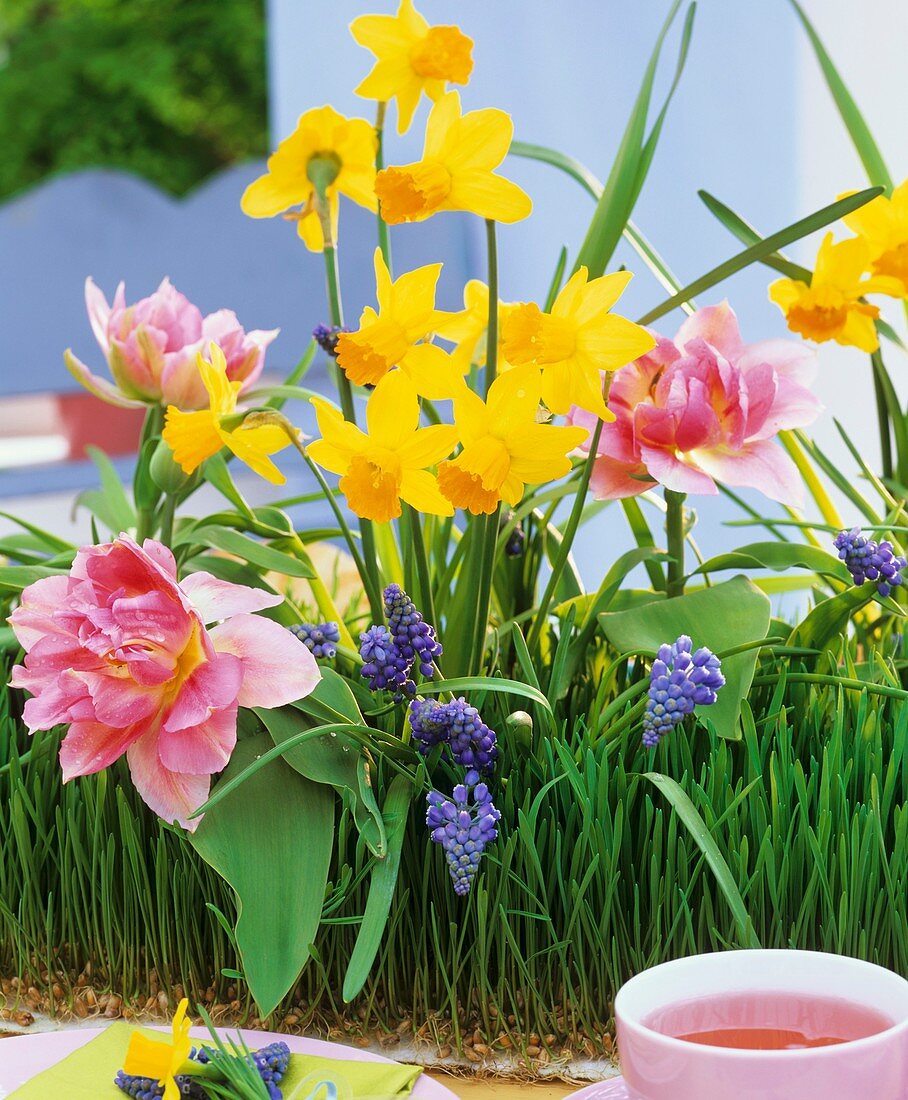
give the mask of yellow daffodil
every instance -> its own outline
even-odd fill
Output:
[[[655,339],[645,328],[609,311],[620,297],[632,276],[630,272],[608,274],[588,281],[587,268],[581,267],[558,294],[549,314],[533,303],[521,304],[509,314],[504,325],[503,349],[506,360],[515,366],[530,364],[543,369],[542,397],[551,412],[566,413],[573,405],[588,411],[605,420],[615,419],[603,400],[601,371],[613,371],[645,354],[655,346]]]
[[[286,480],[268,456],[285,448],[290,442],[284,430],[276,424],[262,424],[252,427],[241,424],[229,430],[223,423],[228,418],[235,418],[237,398],[242,382],[227,379],[225,353],[214,342],[210,346],[210,363],[199,353],[196,361],[209,399],[209,409],[187,412],[168,405],[162,437],[172,451],[174,460],[186,474],[191,474],[208,458],[226,447],[255,472],[273,484],[283,484]]]
[[[257,218],[271,217],[297,206],[302,209],[291,217],[297,221],[298,233],[311,251],[322,251],[325,241],[316,208],[316,185],[324,189],[330,211],[332,240],[336,240],[339,198],[340,193],[372,211],[377,210],[374,190],[376,142],[374,127],[364,119],[348,119],[328,105],[310,110],[300,116],[295,130],[267,160],[267,172],[247,187],[242,197],[241,206],[245,214]]]
[[[358,385],[376,384],[396,366],[409,376],[419,394],[433,400],[453,397],[465,384],[462,372],[458,370],[450,355],[435,345],[423,342],[449,314],[435,310],[436,287],[442,267],[441,263],[424,266],[401,276],[393,282],[380,250],[376,248],[374,258],[378,312],[368,306],[363,312],[357,332],[339,334],[337,345],[337,361],[351,382]]]
[[[900,296],[901,284],[898,279],[885,276],[863,277],[870,264],[870,249],[862,238],[853,238],[834,243],[831,231],[825,236],[817,255],[814,273],[810,284],[789,278],[779,279],[769,287],[769,296],[784,312],[790,330],[817,342],[832,341],[868,352],[876,351],[880,344],[874,323],[880,312],[878,307],[861,300],[868,292]]]
[[[398,132],[402,134],[408,130],[423,91],[434,101],[444,93],[447,82],[466,85],[473,68],[472,53],[473,41],[455,26],[432,26],[414,7],[412,0],[402,0],[396,15],[362,15],[349,24],[354,40],[375,54],[376,64],[356,90],[357,95],[382,102],[397,99]]]
[[[455,423],[463,448],[457,457],[439,465],[438,483],[442,493],[454,505],[476,515],[493,512],[501,501],[515,506],[521,499],[526,484],[538,484],[559,478],[569,472],[572,464],[568,454],[586,438],[588,429],[577,426],[555,426],[539,422],[538,415],[542,380],[538,371],[511,371],[495,379],[486,402],[468,388],[454,403]]]
[[[140,1032],[135,1032],[131,1037],[123,1068],[124,1073],[152,1079],[164,1087],[163,1100],[179,1100],[180,1092],[174,1077],[189,1056],[192,1044],[189,1035],[191,1021],[186,1018],[188,1000],[184,998],[180,1002],[172,1023],[172,1041],[148,1037]]]
[[[488,286],[479,280],[471,280],[465,285],[463,297],[464,310],[447,316],[436,328],[437,335],[456,344],[452,357],[459,371],[465,375],[472,365],[484,366],[486,361],[489,296]],[[502,345],[505,322],[519,304],[499,301],[498,306],[498,372],[508,370],[510,365],[504,357]]]
[[[429,115],[422,159],[412,164],[388,168],[378,173],[375,184],[384,219],[391,224],[420,221],[440,211],[461,210],[489,219],[509,223],[518,221],[530,215],[532,203],[528,195],[516,184],[493,173],[508,153],[514,126],[509,115],[501,110],[489,108],[462,114],[459,93],[447,92],[435,103]]]
[[[870,250],[870,270],[874,275],[892,277],[899,280],[902,287],[901,296],[908,297],[908,179],[892,191],[891,198],[881,195],[844,218],[844,223],[867,244]]]
[[[313,460],[331,472],[341,475],[339,485],[352,511],[362,518],[385,522],[402,515],[401,499],[421,512],[436,515],[453,515],[453,507],[440,493],[436,478],[428,469],[450,454],[457,442],[457,431],[453,426],[441,425],[419,428],[419,404],[416,390],[406,374],[396,371],[385,376],[377,385],[367,403],[367,434],[345,419],[338,409],[322,398],[312,397],[322,438],[309,443],[307,450]]]

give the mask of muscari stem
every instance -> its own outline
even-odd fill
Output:
[[[498,263],[496,225],[495,220],[487,219],[486,224],[487,237],[489,306],[487,328],[486,377],[486,398],[497,374],[498,344]]]
[[[584,463],[570,515],[552,567],[552,571],[527,639],[527,644],[531,651],[538,645],[548,614],[553,599],[569,556],[580,522],[585,504],[586,496],[594,464],[596,460],[603,424],[601,419],[596,423],[590,443],[588,456]]]
[[[423,614],[429,623],[436,625],[436,619],[429,564],[420,521],[419,513],[409,505],[404,504],[404,509],[410,529],[416,568],[416,576],[419,588],[419,599]]]
[[[684,552],[685,548],[684,509],[685,494],[672,491],[666,488],[664,492],[666,507],[665,526],[668,552],[670,557],[666,567],[667,574],[666,595],[670,598],[682,595],[684,591]]]
[[[383,138],[386,108],[387,104],[383,102],[378,102],[375,127],[376,139],[376,172],[381,171],[384,167]],[[383,220],[379,201],[377,213],[377,226],[379,247],[386,266],[391,270],[391,254],[388,224]]]

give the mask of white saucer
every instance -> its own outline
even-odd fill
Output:
[[[603,1082],[592,1084],[571,1095],[567,1100],[630,1100],[630,1095],[625,1085],[622,1077],[615,1077]]]

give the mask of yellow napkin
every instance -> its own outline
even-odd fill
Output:
[[[133,1029],[129,1024],[120,1023],[111,1025],[82,1047],[11,1094],[8,1100],[97,1100],[125,1100],[125,1095],[113,1083],[118,1069],[122,1067]],[[419,1067],[388,1063],[358,1062],[293,1054],[289,1070],[280,1085],[285,1098],[289,1098],[298,1084],[311,1079],[312,1090],[320,1080],[336,1082],[339,1097],[351,1100],[388,1100],[409,1096],[421,1071]],[[306,1089],[298,1100],[304,1100],[309,1095]],[[153,1036],[161,1037],[159,1032],[147,1032]],[[7,1039],[6,1043],[15,1043],[17,1039]]]

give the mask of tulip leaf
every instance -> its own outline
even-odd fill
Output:
[[[307,579],[315,576],[313,569],[298,558],[284,553],[244,535],[230,528],[216,525],[206,525],[193,531],[193,541],[212,547],[233,555],[266,571],[272,571],[288,576]]]
[[[871,183],[885,188],[888,193],[892,190],[893,182],[879,148],[864,118],[817,33],[798,0],[789,0],[807,34],[839,113]]]
[[[370,761],[365,751],[357,742],[341,733],[333,733],[309,740],[286,751],[283,757],[290,766],[311,781],[332,786],[350,807],[358,830],[371,851],[380,858],[386,856],[387,844],[384,823],[372,789]],[[326,668],[323,672],[325,676],[312,694],[326,709],[324,714],[311,709],[317,723],[349,722],[362,725],[363,721],[352,695],[341,677]],[[255,710],[276,746],[314,725],[300,707],[293,706],[270,710]],[[348,713],[359,716],[348,718]]]
[[[843,592],[819,602],[791,632],[787,644],[807,647],[820,650],[826,647],[846,631],[848,624],[855,612],[872,600],[875,593],[875,587],[872,583],[859,586],[855,586]]]
[[[108,457],[103,451],[93,446],[86,446],[85,450],[97,469],[100,477],[104,504],[103,513],[96,509],[91,509],[109,528],[114,535],[135,527],[136,521],[135,511],[123,487],[122,480]]]
[[[820,575],[832,576],[846,583],[851,583],[850,575],[840,559],[817,547],[789,542],[785,543],[772,541],[749,544],[738,548],[734,551],[719,555],[702,563],[691,575],[704,574],[730,569],[763,568],[782,571],[792,568],[803,568],[811,570]]]
[[[307,960],[321,920],[334,836],[334,795],[330,788],[307,780],[282,760],[274,760],[217,803],[203,818],[196,832],[189,837],[192,846],[230,885],[237,896],[238,916],[235,934],[246,981],[262,1016],[268,1016],[294,985]],[[219,785],[230,781],[270,747],[270,739],[263,734],[239,741]]]
[[[741,947],[759,949],[761,945],[733,875],[716,842],[691,799],[681,786],[672,778],[659,773],[649,772],[643,776],[666,797],[702,853],[714,875],[736,921]]]
[[[19,591],[40,580],[52,576],[65,575],[69,570],[63,569],[58,569],[45,566],[0,566],[0,589],[7,589]]]
[[[376,957],[386,927],[397,882],[408,815],[414,787],[407,777],[398,775],[392,782],[386,798],[383,815],[384,825],[387,836],[387,853],[384,859],[374,862],[368,896],[362,920],[348,965],[343,987],[343,998],[346,1003],[352,1001],[363,987]]]
[[[691,296],[700,294],[754,263],[760,262],[783,247],[828,225],[879,196],[884,190],[880,187],[872,187],[838,200],[803,218],[742,251],[689,284],[637,320],[640,325],[648,325],[689,300]]]
[[[620,653],[655,652],[663,643],[672,643],[680,634],[691,636],[695,648],[706,646],[716,654],[766,638],[770,620],[770,600],[744,576],[738,576],[720,584],[675,598],[658,600],[626,610],[599,614],[599,623],[610,644]],[[759,649],[755,648],[731,656],[722,661],[722,671],[727,681],[714,705],[694,711],[701,722],[709,721],[724,738],[740,737],[738,726],[742,702],[746,697],[754,675]]]

